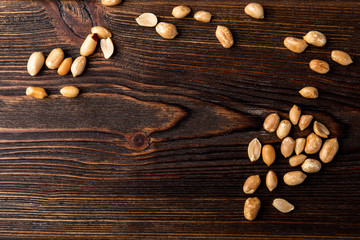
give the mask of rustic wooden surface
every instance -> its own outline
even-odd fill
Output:
[[[359,127],[360,111],[360,33],[359,29],[360,5],[359,1],[294,1],[260,1],[265,7],[266,19],[253,20],[242,12],[247,1],[193,1],[125,0],[121,5],[107,9],[97,1],[17,1],[0,2],[0,235],[1,239],[311,239],[354,239],[360,237],[360,195],[359,191],[360,173]],[[305,114],[313,114],[315,118],[329,127],[332,137],[339,137],[340,151],[334,161],[325,165],[319,173],[309,175],[304,184],[293,187],[286,186],[281,179],[284,173],[292,169],[279,153],[280,139],[262,129],[262,123],[267,114],[277,111],[284,120],[293,104],[299,105]],[[26,70],[27,59],[33,51],[42,51],[47,55],[53,48],[62,47],[67,56],[78,57],[81,43],[93,25],[103,25],[112,31],[116,52],[111,59],[105,60],[100,50],[88,58],[89,63],[84,74],[77,78],[57,75],[56,71],[44,68],[37,77],[31,77]],[[262,200],[262,208],[256,220],[251,223],[243,218],[243,205],[247,196],[242,191],[243,182],[249,175],[260,174],[263,181],[269,169],[277,171],[280,181],[278,188],[270,193],[263,183],[255,195]],[[310,30],[319,30],[326,34],[328,42],[324,48],[309,47],[303,54],[295,54],[285,49],[281,41],[288,36],[300,37]],[[134,19],[143,12],[153,12],[160,20],[177,24],[179,35],[173,40],[163,40],[153,29],[138,26]],[[274,143],[278,157],[274,165],[268,167],[260,160],[251,164],[247,157],[247,145],[256,136],[263,143]],[[218,24],[228,26],[234,34],[236,44],[230,49],[223,49],[216,40],[214,33]],[[354,64],[344,67],[331,61],[330,53],[332,49],[346,50],[354,58]],[[321,76],[308,69],[308,62],[314,58],[327,60],[331,67],[330,73]],[[295,211],[283,215],[271,206],[272,200],[278,197],[286,198],[296,206]],[[24,95],[27,86],[43,86],[51,96],[43,100],[35,100]],[[68,84],[79,86],[82,95],[75,99],[66,99],[59,94],[59,89]],[[188,4],[193,12],[185,19],[173,19],[171,9],[178,4]],[[297,92],[307,84],[319,88],[320,96],[317,100],[304,99]],[[213,21],[208,24],[197,22],[191,17],[197,10],[208,10],[213,13]],[[294,137],[305,136],[310,133],[309,129],[302,133],[295,126],[290,135]]]

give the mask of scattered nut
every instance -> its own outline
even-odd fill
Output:
[[[51,69],[57,69],[60,65],[62,62],[64,58],[64,53],[62,49],[61,48],[57,48],[52,50],[46,59],[45,63],[48,68]]]
[[[343,51],[338,50],[334,50],[331,52],[331,56],[332,60],[340,64],[345,66],[350,64],[354,62],[353,61],[348,53],[347,53]]]
[[[162,37],[166,39],[171,39],[175,38],[178,33],[175,25],[170,23],[160,22],[156,25],[156,32]]]
[[[295,125],[297,124],[301,115],[301,110],[297,105],[293,105],[293,106],[289,112],[289,118],[292,124]]]
[[[283,179],[285,183],[286,184],[290,186],[294,186],[303,183],[307,176],[303,172],[299,171],[293,171],[286,173],[283,178]]]
[[[293,167],[297,166],[301,164],[306,160],[307,156],[303,154],[298,154],[300,155],[293,156],[289,159],[289,163],[291,167]]]
[[[295,151],[296,155],[299,155],[302,151],[303,153],[303,151],[305,147],[306,139],[304,138],[297,138],[295,141]]]
[[[26,88],[26,95],[28,95],[28,96],[40,99],[42,99],[48,96],[44,88],[38,87],[31,87],[33,86]]]
[[[95,34],[95,32],[100,39],[104,39],[112,37],[112,36],[111,32],[107,29],[101,26],[96,26],[91,28],[91,33]]]
[[[44,64],[45,60],[45,58],[42,52],[33,52],[29,58],[27,65],[27,70],[30,75],[33,76],[37,75],[38,73],[41,69]]]
[[[71,71],[73,76],[74,77],[78,76],[82,74],[85,68],[86,64],[86,57],[82,56],[78,56],[74,61],[71,67]]]
[[[329,72],[330,68],[328,63],[324,61],[316,59],[314,59],[310,61],[309,65],[310,69],[320,74],[327,74],[325,73]]]
[[[301,166],[302,170],[307,173],[315,173],[319,171],[320,171],[321,167],[321,162],[315,159],[306,159],[304,163]]]
[[[257,138],[255,138],[249,143],[248,148],[248,155],[251,162],[258,160],[261,154],[261,150],[262,146],[260,142]]]
[[[272,205],[278,210],[283,213],[287,213],[293,210],[294,210],[294,206],[284,199],[279,198],[275,198],[277,199],[274,199]]]
[[[71,86],[66,86],[64,87],[60,90],[60,92],[61,94],[66,97],[71,98],[75,98],[79,93],[79,89],[77,87]]]
[[[292,51],[296,53],[300,53],[304,51],[307,47],[308,46],[306,42],[302,39],[300,39],[292,37],[286,37],[284,41],[284,43],[285,47]]]
[[[327,40],[325,35],[322,33],[318,31],[309,31],[303,38],[306,42],[312,45],[319,47],[323,47],[326,43]]]
[[[89,34],[84,41],[80,49],[80,54],[83,56],[89,56],[94,53],[95,50],[97,45],[98,39],[98,35],[95,33],[91,33],[93,34]]]
[[[267,164],[267,166],[270,166],[275,161],[276,157],[276,155],[274,147],[269,144],[265,145],[264,145],[262,149],[262,158],[265,164]]]
[[[174,7],[172,11],[172,15],[176,18],[183,18],[187,16],[191,11],[191,9],[187,6],[182,5]]]
[[[102,4],[102,5],[107,6],[115,6],[121,3],[123,1],[121,0],[101,0]]]
[[[266,185],[270,192],[271,192],[277,187],[278,183],[278,179],[276,173],[274,171],[270,170],[270,172],[269,170],[266,176]]]
[[[255,192],[259,186],[261,182],[260,176],[258,175],[253,175],[249,177],[248,177],[243,186],[243,190],[245,194],[251,194]]]
[[[279,125],[276,131],[276,133],[278,137],[278,138],[282,139],[284,138],[290,133],[291,129],[291,123],[287,120],[282,120]]]
[[[313,154],[317,153],[320,149],[322,144],[322,142],[321,138],[314,133],[312,133],[308,135],[306,139],[305,150],[306,153],[309,154]]]
[[[292,155],[293,152],[295,147],[295,142],[291,137],[287,137],[283,139],[281,146],[281,151],[282,155],[286,158]]]
[[[280,122],[280,118],[278,114],[277,113],[273,113],[269,115],[268,115],[264,121],[263,126],[266,131],[271,132],[269,133],[275,132],[278,127]]]
[[[137,23],[141,26],[148,27],[155,27],[157,25],[158,21],[158,20],[155,14],[151,13],[144,13],[139,16],[139,17],[135,19]]]
[[[313,119],[313,116],[311,115],[302,115],[300,118],[299,122],[298,124],[301,131],[302,131],[308,127]]]
[[[218,25],[216,31],[216,36],[221,45],[225,48],[230,48],[234,43],[233,37],[231,32],[227,27]]]
[[[206,11],[199,11],[194,14],[194,19],[201,22],[208,23],[211,21],[212,15],[210,12]]]
[[[326,140],[323,146],[320,151],[319,156],[321,161],[325,163],[328,163],[332,161],[338,151],[339,147],[338,141],[337,138],[334,138]]]
[[[57,71],[59,75],[65,76],[66,75],[69,73],[72,63],[72,59],[73,58],[69,57],[63,60],[63,61],[60,65]]]
[[[100,46],[102,51],[104,55],[105,60],[106,59],[109,59],[112,55],[114,51],[114,46],[112,41],[111,38],[107,38],[105,39],[101,39],[100,42]]]
[[[313,125],[313,129],[315,133],[316,134],[321,137],[324,138],[328,138],[328,136],[330,133],[330,132],[326,126],[321,123],[317,121],[315,121]]]
[[[318,98],[318,92],[317,88],[313,87],[305,87],[303,88],[298,92],[304,97],[307,98]]]
[[[264,10],[262,5],[258,3],[249,3],[245,8],[244,10],[246,14],[256,19],[263,19],[264,17]]]
[[[252,197],[254,198],[249,198],[245,201],[244,208],[244,217],[248,220],[252,221],[252,220],[256,219],[258,213],[261,206],[261,202],[260,201],[257,197]]]

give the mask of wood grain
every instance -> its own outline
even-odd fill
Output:
[[[360,133],[358,125],[360,117],[360,32],[359,28],[360,2],[323,0],[319,1],[259,1],[264,5],[266,18],[260,21],[249,18],[243,11],[246,1],[157,1],[153,0],[125,1],[120,5],[112,8],[101,6],[100,1],[13,1],[0,2],[0,239],[356,239],[360,238],[360,195],[359,190],[360,168]],[[248,196],[242,192],[243,181],[250,175],[259,174],[264,183],[267,170],[274,170],[280,179],[290,168],[287,159],[280,157],[280,139],[262,129],[262,122],[269,113],[276,112],[285,120],[293,104],[300,106],[304,114],[311,114],[330,129],[332,137],[339,137],[340,149],[338,155],[317,174],[310,174],[302,186],[288,187],[280,180],[279,187],[270,193],[263,184],[256,193],[263,203],[257,220],[250,222],[243,217],[243,203]],[[81,44],[93,25],[101,25],[111,29],[116,50],[109,60],[104,59],[100,49],[87,59],[89,63],[83,75],[73,78],[70,74],[64,77],[44,67],[36,77],[30,77],[25,68],[31,52],[42,51],[46,55],[54,48],[61,47],[67,56],[78,57]],[[295,54],[285,49],[281,41],[288,36],[302,37],[309,29],[326,33],[329,42],[322,48],[310,46],[303,54]],[[173,41],[159,38],[154,29],[138,26],[134,19],[143,12],[153,12],[162,21],[174,23],[180,33]],[[263,143],[274,144],[278,157],[274,165],[268,167],[260,160],[251,164],[247,156],[247,145],[256,136]],[[214,34],[217,25],[227,25],[235,37],[235,46],[227,50],[220,46]],[[338,65],[329,58],[332,49],[345,50],[352,56],[354,63],[346,67]],[[315,74],[308,67],[308,62],[315,57],[328,61],[332,70],[326,75]],[[288,214],[279,213],[271,205],[273,198],[283,197],[295,205],[295,210]],[[50,95],[44,100],[31,99],[24,94],[27,86],[43,86]],[[185,20],[171,17],[171,9],[178,4],[187,4],[193,11]],[[77,99],[64,99],[58,90],[69,84],[79,87],[82,92]],[[314,100],[302,98],[297,92],[307,84],[319,88],[320,97]],[[194,21],[193,14],[199,10],[209,10],[213,15],[212,22],[207,24]],[[294,126],[291,133],[294,138],[307,136],[311,129],[302,132]]]

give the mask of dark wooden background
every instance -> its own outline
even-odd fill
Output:
[[[357,0],[339,1],[332,0],[296,1],[259,0],[265,8],[265,20],[255,20],[244,14],[243,9],[248,2],[236,0],[218,1],[213,0],[195,1],[125,0],[120,6],[105,8],[97,1],[16,1],[0,2],[0,239],[279,239],[354,239],[360,237],[360,145],[359,121],[360,117],[360,4]],[[292,188],[282,182],[282,175],[292,169],[279,152],[280,139],[262,129],[263,120],[269,113],[278,112],[284,120],[293,104],[300,106],[305,114],[311,114],[329,127],[332,137],[339,137],[340,149],[336,158],[318,173],[309,175],[304,184]],[[83,40],[94,25],[103,25],[112,31],[116,51],[110,60],[104,59],[100,49],[91,57],[85,73],[79,77],[57,75],[56,71],[44,68],[38,76],[32,77],[26,71],[27,60],[33,51],[43,51],[46,55],[54,48],[61,47],[67,56],[77,57]],[[242,192],[243,181],[250,175],[259,174],[264,182],[267,170],[275,170],[280,181],[277,189],[270,193],[263,183],[255,195],[261,199],[262,207],[257,219],[251,223],[243,218],[243,203],[248,196]],[[318,30],[326,34],[328,42],[324,48],[309,47],[303,54],[294,54],[283,47],[283,39],[288,36],[301,37],[310,30]],[[173,41],[159,38],[154,28],[139,27],[134,19],[143,12],[153,12],[161,20],[176,24],[179,34]],[[247,157],[247,144],[256,136],[263,144],[270,143],[276,147],[277,160],[270,168],[260,160],[251,164]],[[222,49],[214,35],[217,24],[229,26],[234,36],[236,44],[230,49]],[[332,49],[344,50],[351,54],[355,64],[344,67],[333,62],[329,57]],[[316,57],[330,62],[331,71],[325,75],[320,75],[308,69],[308,62]],[[295,211],[283,215],[271,206],[272,200],[278,197],[284,198],[295,204]],[[49,98],[38,100],[27,97],[24,90],[29,86],[42,86],[49,92]],[[66,99],[59,94],[59,88],[70,84],[80,87],[81,93],[77,99]],[[178,4],[187,4],[193,11],[186,19],[173,19],[171,9]],[[321,96],[315,100],[302,98],[297,92],[306,85],[318,87]],[[197,10],[208,10],[214,15],[210,24],[197,22],[192,17]],[[292,137],[306,136],[311,130],[300,132],[296,126],[291,133]]]

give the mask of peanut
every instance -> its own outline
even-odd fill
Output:
[[[71,70],[73,77],[74,77],[78,76],[82,74],[86,66],[86,57],[82,56],[80,56],[76,58],[72,64],[71,69]]]
[[[256,219],[258,213],[261,206],[261,202],[260,202],[259,198],[255,197],[251,198],[249,198],[245,201],[244,208],[244,216],[246,219],[251,221]]]
[[[301,166],[302,170],[307,173],[315,173],[319,171],[320,171],[321,167],[321,162],[315,159],[306,159],[304,163]]]
[[[71,86],[66,86],[64,87],[60,90],[60,92],[61,94],[66,97],[71,98],[75,98],[79,93],[79,89],[77,87]]]
[[[35,98],[42,99],[48,96],[44,88],[38,87],[31,87],[33,86],[26,88],[26,95],[30,96]]]
[[[37,75],[41,69],[44,64],[45,60],[45,58],[42,52],[33,52],[29,58],[27,65],[27,70],[30,75],[33,76]]]
[[[216,31],[216,36],[221,45],[225,48],[230,48],[234,43],[233,37],[231,32],[227,27],[218,25]]]
[[[91,28],[91,33],[95,34],[96,33],[99,38],[102,39],[111,38],[112,36],[111,32],[107,29],[101,26],[96,26]]]
[[[115,6],[121,3],[123,1],[121,0],[101,0],[102,5],[107,6]]]
[[[139,17],[135,19],[137,23],[141,26],[148,27],[155,27],[157,25],[158,21],[158,20],[155,14],[151,13],[144,13],[139,16]]]
[[[249,177],[248,177],[245,182],[243,186],[243,190],[245,194],[251,194],[255,192],[259,186],[261,182],[260,176],[258,175],[253,175]]]
[[[284,138],[290,133],[291,129],[291,123],[287,120],[282,120],[279,125],[276,131],[276,133],[278,137],[278,138],[282,139]]]
[[[306,139],[305,150],[306,153],[309,154],[313,154],[317,153],[320,149],[322,144],[322,142],[321,138],[314,133],[312,133],[308,135]]]
[[[275,198],[277,199],[274,199],[272,205],[278,210],[283,213],[287,213],[293,210],[294,210],[294,206],[290,203],[284,199],[279,198]]]
[[[264,17],[264,10],[262,5],[258,3],[249,3],[245,8],[244,10],[246,14],[256,19],[263,19]]]
[[[62,49],[61,48],[57,48],[52,50],[46,59],[45,63],[48,68],[51,69],[57,69],[60,65],[62,62],[64,58],[64,53]]]
[[[191,10],[188,6],[180,5],[175,7],[174,7],[172,11],[172,15],[176,18],[183,18],[187,16],[191,11]]]
[[[316,134],[321,137],[323,138],[327,138],[330,133],[330,132],[326,126],[321,123],[317,121],[315,121],[313,125],[313,129],[315,133]]]
[[[80,49],[80,54],[83,56],[89,56],[94,53],[95,50],[97,45],[98,40],[98,36],[96,33],[92,33],[88,35],[84,41]]]
[[[299,154],[299,155],[294,156],[289,159],[289,163],[291,167],[293,167],[297,166],[301,164],[306,160],[307,156],[303,154]]]
[[[292,37],[287,37],[286,39],[285,37],[284,43],[285,47],[292,51],[296,53],[300,53],[304,51],[307,47],[308,46],[306,42],[302,39],[300,39]]]
[[[274,171],[270,170],[270,172],[269,170],[266,176],[266,185],[270,192],[271,192],[277,187],[278,183],[278,179],[276,173]]]
[[[314,59],[310,61],[309,65],[310,69],[320,74],[327,74],[325,73],[329,72],[330,68],[328,63],[322,60],[316,59]]]
[[[276,155],[274,147],[268,144],[266,145],[264,145],[262,149],[262,158],[264,162],[267,166],[270,166],[275,161],[276,157]]]
[[[178,33],[175,25],[170,23],[160,22],[156,25],[156,32],[162,37],[166,39],[171,39],[175,38]]]
[[[345,66],[350,64],[354,62],[353,61],[348,53],[347,53],[343,51],[338,50],[334,50],[331,52],[331,56],[332,60],[340,64]]]
[[[290,186],[294,186],[303,183],[307,176],[303,172],[299,171],[293,171],[286,173],[283,177],[284,183]]]
[[[320,151],[319,156],[321,161],[325,163],[328,163],[332,161],[338,151],[339,147],[338,141],[337,138],[334,138],[326,140],[323,146]]]
[[[304,138],[297,138],[295,141],[295,151],[296,155],[298,155],[303,151],[305,147],[306,139]]]
[[[72,63],[72,59],[73,58],[69,57],[65,59],[64,59],[62,63],[60,65],[57,71],[59,75],[65,76],[65,75],[69,73]]]
[[[323,47],[326,43],[327,40],[325,35],[322,33],[318,31],[309,31],[303,38],[306,42],[312,45],[319,47]]]
[[[281,151],[282,155],[286,158],[292,155],[293,152],[295,147],[295,142],[291,137],[287,137],[283,139],[281,146]]]
[[[278,127],[280,122],[280,118],[278,114],[277,113],[273,113],[269,115],[268,115],[264,121],[263,126],[266,131],[271,132],[269,133],[275,132]]]
[[[307,98],[318,98],[318,92],[317,88],[313,87],[305,87],[303,88],[298,92],[304,97]]]
[[[105,39],[101,39],[100,42],[100,47],[104,55],[104,58],[107,59],[111,57],[114,51],[114,46],[112,41],[111,38],[107,38]]]
[[[212,15],[210,12],[206,11],[199,11],[194,14],[194,19],[201,22],[208,23],[211,21]]]
[[[248,148],[248,156],[251,162],[253,162],[259,159],[261,152],[262,145],[261,145],[260,141],[256,138],[255,138],[249,143]]]
[[[302,131],[308,127],[313,119],[313,116],[311,115],[302,115],[300,118],[298,125],[301,131]]]
[[[293,106],[289,112],[289,118],[292,124],[295,125],[297,124],[301,115],[301,110],[297,105],[293,105]]]

